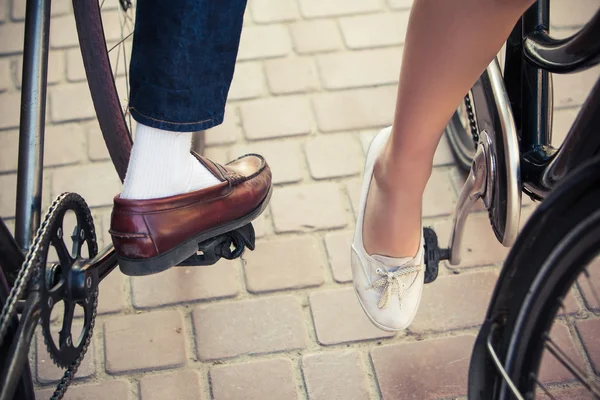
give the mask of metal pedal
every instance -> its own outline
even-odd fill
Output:
[[[443,249],[439,247],[437,235],[433,229],[429,228],[424,228],[425,254],[425,263],[426,267],[424,281],[425,284],[435,281],[438,275],[439,266],[439,262],[443,260],[448,260],[450,256],[450,252],[449,249]]]
[[[255,245],[255,232],[252,224],[250,223],[240,228],[228,232],[202,242],[198,245],[198,253],[190,257],[177,266],[206,266],[215,264],[222,258],[232,260],[241,256],[246,248],[254,251]]]

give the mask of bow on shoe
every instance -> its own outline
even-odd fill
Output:
[[[392,296],[398,296],[401,302],[407,284],[399,282],[399,278],[402,276],[421,271],[423,267],[421,264],[416,266],[402,267],[393,272],[389,272],[377,267],[376,273],[383,277],[372,283],[374,284],[370,287],[374,289],[383,288],[378,304],[379,309],[386,308]]]

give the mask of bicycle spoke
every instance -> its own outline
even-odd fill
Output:
[[[128,102],[130,97],[129,94],[129,79],[128,75],[126,43],[125,39],[122,40],[123,57],[124,63],[125,80],[127,97],[126,101]],[[131,117],[128,111],[128,104],[125,104],[124,111],[128,117],[129,126],[129,130],[131,133],[132,127]],[[123,38],[123,27],[127,22],[129,17],[126,12],[123,16],[124,24],[121,24],[121,37]]]
[[[557,400],[548,390],[537,378],[534,374],[531,374],[530,376],[551,400]]]
[[[129,34],[113,46],[108,50],[108,54],[109,53],[122,43],[124,41],[131,37],[133,34],[133,32],[132,32]]]
[[[600,387],[595,383],[593,379],[586,375],[566,354],[547,334],[545,340],[544,347],[570,372],[588,389],[597,397],[600,397]]]
[[[583,272],[588,282],[590,289],[591,290],[596,302],[596,304],[600,306],[600,297],[594,286],[592,281],[591,281],[589,272],[587,268],[585,268]]]

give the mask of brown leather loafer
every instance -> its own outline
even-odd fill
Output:
[[[197,252],[198,243],[246,225],[262,213],[268,204],[271,193],[271,172],[266,162],[261,156],[253,154],[246,155],[223,166],[195,154],[193,155],[222,182],[214,186],[193,192],[164,198],[140,200],[130,200],[115,196],[110,231],[121,271],[128,275],[147,275],[163,271],[182,262]]]

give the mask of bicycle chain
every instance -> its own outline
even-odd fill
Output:
[[[16,306],[17,302],[23,293],[27,285],[33,276],[32,272],[38,272],[39,268],[40,245],[41,239],[45,236],[48,225],[59,203],[67,197],[68,193],[64,193],[57,197],[50,207],[43,222],[40,226],[37,232],[32,245],[28,252],[25,260],[18,274],[12,289],[7,299],[0,315],[0,343],[1,345],[11,320],[14,316],[16,312]]]
[[[0,345],[2,344],[10,323],[16,312],[16,304],[33,277],[40,280],[40,262],[45,262],[45,259],[40,259],[40,255],[42,255],[44,250],[48,251],[41,246],[43,243],[42,239],[47,235],[48,228],[55,218],[58,207],[72,193],[63,193],[56,198],[49,208],[47,213],[34,238],[33,243],[28,252],[25,260],[20,270],[0,315]],[[79,355],[66,370],[50,400],[59,400],[63,398],[86,353],[92,338],[97,313],[98,295],[97,287],[94,293],[94,300],[89,332]],[[49,353],[52,359],[56,363],[51,351]],[[94,235],[91,239],[95,241]]]
[[[477,147],[479,140],[479,135],[476,122],[474,112],[469,93],[464,97],[464,101],[467,112],[471,132],[475,146]]]
[[[91,321],[90,324],[89,334],[86,336],[84,345],[81,350],[80,354],[66,370],[56,388],[50,400],[61,400],[64,396],[82,361],[86,353],[92,338],[95,325],[95,321],[97,313],[98,295],[98,288],[94,293],[94,301]]]

